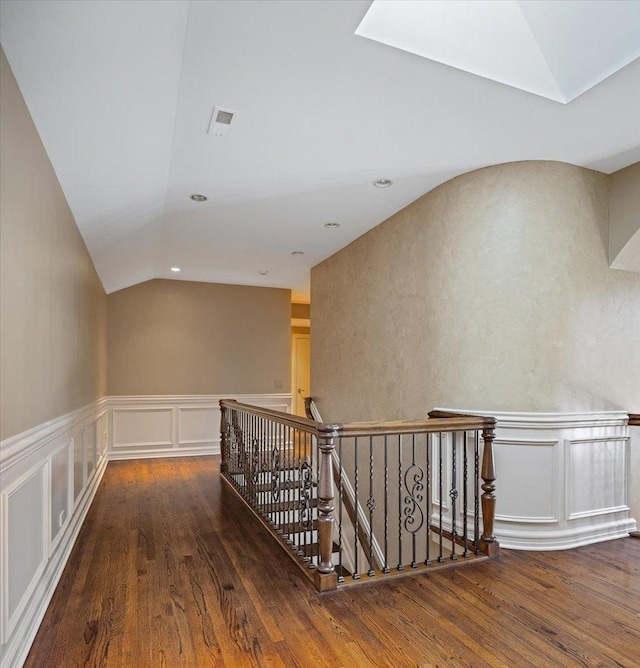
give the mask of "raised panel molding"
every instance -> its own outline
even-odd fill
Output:
[[[112,407],[112,442],[111,446],[114,450],[120,448],[160,448],[173,446],[173,434],[174,412],[173,407],[145,406],[138,407]]]
[[[558,522],[558,489],[560,482],[557,475],[558,441],[554,439],[537,439],[495,438],[494,443],[494,451],[497,471],[496,475],[500,475],[500,470],[508,470],[511,475],[502,477],[502,497],[510,500],[508,512],[496,512],[495,520],[508,523],[545,524]]]
[[[0,604],[1,608],[1,642],[5,643],[15,627],[46,565],[49,550],[48,511],[48,461],[45,461],[23,475],[2,492],[2,529],[0,534],[3,548],[1,581],[2,587]]]
[[[5,668],[16,668],[22,665],[56,586],[106,466],[107,460],[105,456],[95,461],[89,476],[86,470],[87,432],[98,429],[98,420],[105,421],[108,410],[106,398],[5,440],[0,445],[0,663]],[[77,496],[74,489],[76,478],[74,468],[76,452],[79,456],[79,471]]]
[[[585,438],[566,440],[565,445],[567,480],[566,495],[566,505],[569,520],[606,515],[630,510],[628,506],[627,461],[627,448],[630,437],[612,437]],[[590,493],[584,493],[588,489]]]
[[[235,399],[242,403],[247,403],[285,412],[291,412],[292,396],[288,394],[217,395],[116,396],[109,398],[108,403],[111,416],[111,433],[108,460],[115,460],[212,454],[220,454],[220,421],[219,400],[224,399]]]
[[[626,536],[637,528],[636,520],[631,517],[627,499],[630,472],[628,450],[629,430],[627,413],[619,411],[588,413],[522,413],[442,408],[448,412],[496,417],[497,422],[494,452],[496,472],[496,511],[494,532],[502,547],[511,549],[534,550],[566,549]]]

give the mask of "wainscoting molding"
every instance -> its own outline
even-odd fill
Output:
[[[238,395],[121,396],[109,398],[112,436],[108,459],[114,460],[207,454],[220,454],[220,418],[219,399],[235,399],[241,402],[291,413],[292,394],[244,394]]]
[[[102,400],[3,441],[0,445],[0,665],[9,668],[22,665],[57,584],[105,469],[108,443],[107,399]]]
[[[109,397],[0,442],[0,664],[4,668],[19,668],[24,662],[95,494],[109,460],[219,453],[219,398],[230,398],[290,413],[291,394],[268,395],[206,396],[159,396]]]
[[[496,472],[496,500],[495,535],[503,548],[527,550],[547,550],[566,549],[626,536],[636,528],[636,520],[631,517],[629,502],[630,469],[629,465],[630,439],[627,413],[617,411],[590,413],[515,413],[468,410],[437,409],[453,412],[490,416],[497,418],[494,452]]]

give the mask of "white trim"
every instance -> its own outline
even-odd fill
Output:
[[[103,408],[107,406],[108,397],[104,397],[96,402],[88,405],[32,428],[26,431],[8,438],[0,442],[0,475],[7,468],[16,464],[30,456],[35,451],[47,445],[69,429],[72,425],[76,425],[95,412],[97,408]]]
[[[266,394],[233,394],[227,393],[218,395],[112,396],[108,398],[110,418],[109,460],[124,460],[212,454],[220,454],[219,414],[211,422],[211,430],[207,433],[199,433],[203,437],[191,439],[181,437],[185,432],[184,422],[188,414],[203,410],[219,411],[219,403],[221,399],[235,399],[241,402],[283,411],[291,413],[292,395],[288,393]],[[126,412],[138,413],[142,416],[146,415],[149,422],[149,429],[161,440],[151,441],[138,441],[128,438],[122,429],[118,430],[116,415]],[[170,413],[170,426],[153,422],[153,413]]]
[[[604,507],[578,512],[571,512],[572,504],[572,486],[567,484],[566,489],[566,501],[567,515],[569,520],[573,520],[604,515],[626,511],[630,511],[628,504],[628,477],[625,481],[625,503],[610,507]],[[571,458],[572,446],[576,444],[591,443],[622,443],[624,447],[624,460],[627,467],[628,461],[627,453],[630,437],[608,436],[610,437],[579,438],[565,439],[565,450],[567,482],[569,483],[572,465]]]
[[[554,448],[553,454],[552,465],[550,473],[552,480],[552,493],[551,506],[557,510],[558,504],[558,459],[559,453],[558,449],[559,439],[513,438],[494,438],[494,445],[548,447]],[[500,521],[508,523],[541,524],[554,524],[559,522],[558,515],[558,511],[553,515],[538,515],[524,516],[505,513],[496,513],[494,519]]]
[[[0,647],[0,664],[7,668],[19,668],[24,662],[62,573],[109,461],[121,459],[206,455],[219,454],[219,421],[211,425],[211,437],[192,442],[178,441],[177,420],[178,410],[217,409],[220,398],[234,398],[242,402],[289,410],[292,395],[279,393],[262,395],[206,395],[106,397],[0,442],[0,525],[1,553],[0,588],[0,637],[3,641]],[[28,509],[42,526],[42,559],[24,591],[20,592],[20,600],[9,620],[8,586],[11,567],[8,541],[9,519],[8,496],[35,475],[41,475],[42,507]],[[161,448],[146,443],[113,450],[113,410],[153,412],[154,408],[171,413],[171,431],[169,443]],[[52,541],[51,520],[52,509],[51,461],[67,448],[67,517]],[[93,469],[88,475],[87,466],[88,431],[95,424],[96,456]],[[76,447],[82,468],[81,488],[75,490],[75,465]]]
[[[558,550],[570,549],[578,547],[615,539],[628,537],[630,531],[635,530],[636,522],[632,519],[618,519],[592,526],[583,526],[575,529],[547,531],[522,531],[503,529],[500,534],[499,541],[501,548],[531,551]]]
[[[628,504],[629,486],[629,436],[628,413],[621,411],[602,411],[590,413],[522,413],[465,409],[436,409],[458,414],[471,414],[496,418],[496,436],[494,440],[494,454],[496,473],[496,509],[494,532],[501,546],[512,549],[535,550],[566,549],[624,536],[636,528],[636,521],[631,517]],[[620,497],[604,501],[605,495],[594,490],[591,496],[581,497],[580,512],[572,512],[572,479],[598,479],[599,470],[594,469],[595,464],[587,458],[578,463],[570,461],[570,451],[573,443],[612,443],[624,443],[625,447],[616,452],[616,460],[610,467],[610,475],[617,471],[624,476],[624,504]],[[507,449],[533,445],[519,455],[516,450]],[[553,447],[553,456],[543,455],[544,447]],[[536,496],[531,491],[539,486],[546,491]],[[528,489],[528,497],[522,497],[521,488]],[[604,480],[605,485],[617,482]]]
[[[3,548],[2,571],[1,577],[2,587],[0,606],[0,627],[1,633],[0,642],[4,644],[15,629],[17,621],[25,608],[47,563],[49,543],[47,536],[47,530],[46,485],[44,481],[46,477],[48,462],[45,460],[22,475],[2,491],[2,530],[0,536]],[[26,484],[37,477],[41,479],[42,506],[40,510],[41,518],[41,538],[42,550],[39,563],[36,567],[30,581],[21,596],[12,614],[9,609],[9,503],[12,495]]]
[[[605,411],[584,413],[580,412],[567,412],[551,413],[491,411],[470,409],[435,408],[434,410],[450,412],[458,414],[468,414],[486,417],[494,417],[501,426],[516,428],[548,429],[569,428],[585,428],[611,426],[628,426],[628,413],[623,411]]]

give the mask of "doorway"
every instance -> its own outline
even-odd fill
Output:
[[[295,414],[301,416],[305,416],[305,408],[304,401],[306,397],[310,396],[310,334],[305,332],[292,332],[292,382],[293,404],[292,408]]]

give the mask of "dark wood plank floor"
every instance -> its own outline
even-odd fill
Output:
[[[25,665],[40,668],[83,666],[151,667],[252,666],[394,666],[509,666],[640,666],[640,540],[624,539],[564,552],[528,553],[503,550],[499,560],[468,565],[462,568],[318,595],[265,530],[219,478],[217,457],[191,458],[110,463]]]

